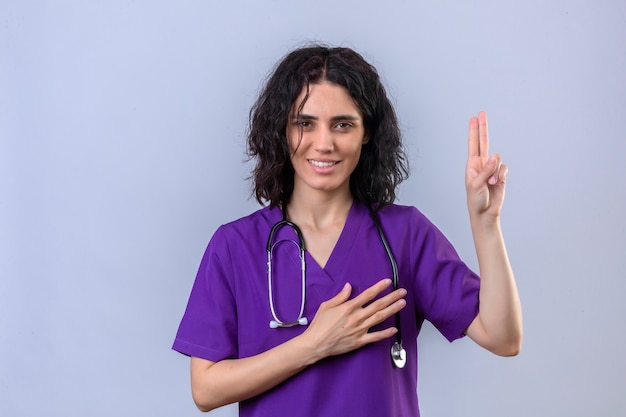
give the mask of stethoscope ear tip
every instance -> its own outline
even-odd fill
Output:
[[[280,327],[291,327],[296,325],[300,325],[304,326],[308,324],[308,319],[305,317],[300,317],[297,321],[284,323],[286,322],[280,322],[277,320],[271,320],[269,323],[269,327],[273,329]]]

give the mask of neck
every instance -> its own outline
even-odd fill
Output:
[[[294,192],[287,207],[288,218],[295,223],[302,227],[322,230],[338,223],[344,224],[353,202],[353,196],[349,193],[343,193],[335,195],[326,195],[321,196],[309,195],[296,195]]]

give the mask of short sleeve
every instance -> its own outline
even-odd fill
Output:
[[[228,358],[234,358],[238,357],[237,340],[237,320],[234,289],[229,279],[232,275],[232,269],[231,258],[223,227],[216,231],[209,244],[204,254],[182,319],[173,345],[173,349],[187,355],[198,357],[215,362]]]
[[[430,321],[450,342],[465,335],[464,332],[478,314],[480,279],[460,258],[452,245],[439,229],[435,226],[422,214],[416,210],[416,228],[413,234],[415,240],[413,244],[418,253],[414,258],[414,270],[417,277],[414,290],[418,301],[417,305],[426,320]]]

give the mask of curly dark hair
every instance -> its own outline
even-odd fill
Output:
[[[305,88],[307,93],[297,109],[299,113],[308,97],[309,85],[326,81],[346,88],[363,117],[365,131],[368,141],[362,147],[360,159],[350,178],[350,189],[354,198],[378,209],[395,202],[397,185],[408,177],[408,165],[395,112],[387,96],[376,69],[354,50],[348,48],[314,45],[297,49],[286,55],[271,74],[250,112],[247,148],[249,158],[257,160],[252,175],[255,196],[260,205],[268,201],[271,207],[287,203],[293,191],[294,170],[290,160],[290,150],[286,134],[288,119],[294,103]]]

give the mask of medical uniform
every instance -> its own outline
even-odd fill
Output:
[[[450,341],[460,337],[478,313],[479,278],[460,259],[444,235],[414,207],[391,205],[378,212],[380,221],[398,265],[400,287],[407,289],[407,305],[401,312],[402,336],[407,355],[406,367],[400,370],[392,365],[390,353],[393,337],[342,355],[327,358],[311,366],[265,393],[240,403],[240,417],[295,416],[419,416],[417,393],[417,336],[424,320],[428,320]],[[213,236],[203,257],[173,348],[182,353],[216,362],[224,359],[249,357],[270,349],[304,332],[306,327],[270,328],[269,323],[273,318],[269,307],[266,244],[271,227],[283,217],[280,210],[266,207],[250,215],[220,227]],[[380,280],[392,276],[391,265],[366,206],[356,201],[352,206],[342,233],[324,269],[306,252],[306,295],[304,315],[311,321],[321,303],[335,296],[348,281],[353,285],[352,298]],[[297,319],[301,297],[300,261],[296,245],[288,241],[297,239],[291,228],[281,228],[274,241],[286,241],[277,245],[273,257],[274,284],[273,295],[278,318],[285,322]],[[392,316],[373,330],[394,326]]]

